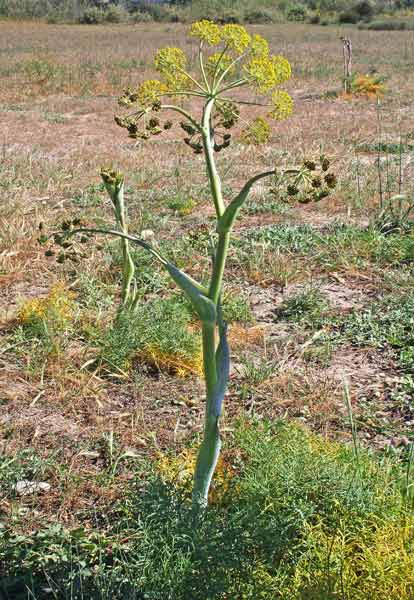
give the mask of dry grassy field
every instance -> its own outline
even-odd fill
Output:
[[[201,431],[204,389],[197,375],[198,333],[192,322],[176,325],[174,307],[165,298],[180,302],[176,291],[140,251],[135,254],[143,305],[156,307],[140,316],[168,340],[170,350],[152,352],[138,347],[125,330],[115,335],[113,321],[119,295],[120,261],[117,241],[86,245],[81,261],[60,264],[37,243],[40,222],[51,231],[66,219],[81,215],[90,223],[111,224],[111,209],[98,175],[101,165],[114,165],[125,172],[132,232],[143,230],[189,272],[200,276],[209,261],[200,242],[211,225],[212,211],[208,196],[203,160],[181,143],[177,127],[143,146],[128,138],[113,120],[121,90],[153,75],[152,58],[157,47],[172,44],[192,53],[180,24],[150,24],[91,27],[4,22],[0,24],[0,263],[1,301],[0,324],[0,451],[10,457],[28,449],[41,461],[40,476],[51,485],[48,493],[35,497],[0,493],[0,515],[30,530],[49,520],[73,526],[84,521],[88,510],[110,506],[121,493],[136,458],[155,457],[164,452],[177,452]],[[294,116],[274,126],[271,142],[258,148],[239,144],[218,156],[228,198],[251,175],[264,167],[294,165],[323,153],[329,157],[340,183],[331,197],[316,204],[290,207],[272,192],[272,182],[257,187],[237,225],[229,262],[225,301],[232,348],[232,376],[223,420],[225,435],[230,435],[237,417],[283,417],[296,420],[329,437],[349,441],[353,439],[344,389],[347,385],[360,442],[373,448],[403,454],[413,436],[414,410],[413,258],[414,240],[409,224],[391,231],[380,228],[380,191],[386,206],[389,198],[401,191],[413,198],[414,90],[414,40],[411,32],[345,31],[353,40],[355,72],[375,72],[386,78],[387,91],[379,106],[374,99],[336,95],[342,84],[342,45],[340,28],[289,24],[251,27],[269,39],[273,50],[290,59],[293,75],[287,87],[295,102]],[[35,309],[38,298],[48,298],[58,317],[66,305],[69,316],[62,329],[46,321],[43,331],[33,332],[25,323],[25,314]],[[131,456],[111,470],[115,460],[125,452]],[[176,347],[188,344],[187,356],[177,354]]]

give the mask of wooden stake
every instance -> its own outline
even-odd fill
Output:
[[[341,40],[343,43],[344,72],[344,92],[349,94],[350,90],[350,79],[352,75],[352,44],[350,39],[342,37]]]

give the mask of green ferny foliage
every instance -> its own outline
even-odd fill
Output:
[[[264,117],[277,120],[288,117],[294,104],[288,93],[278,88],[290,78],[291,69],[288,61],[281,56],[271,55],[267,41],[258,35],[251,36],[243,26],[233,24],[221,26],[205,19],[190,26],[189,36],[198,40],[197,73],[187,71],[187,57],[181,49],[169,47],[159,50],[155,57],[155,67],[161,79],[145,81],[135,89],[126,89],[119,101],[120,105],[131,110],[128,115],[115,117],[116,122],[128,131],[130,137],[143,142],[173,127],[173,122],[168,118],[162,121],[164,113],[178,113],[182,130],[187,134],[183,141],[196,153],[204,156],[208,181],[216,215],[216,243],[211,249],[211,271],[208,285],[203,286],[167,260],[151,245],[127,231],[122,193],[124,176],[114,171],[101,173],[116,210],[118,230],[107,230],[81,227],[70,231],[68,235],[76,233],[101,234],[120,237],[123,243],[124,257],[123,302],[130,302],[133,263],[130,259],[128,243],[133,243],[150,252],[165,268],[176,284],[190,300],[202,326],[203,364],[207,396],[203,439],[199,451],[194,475],[193,504],[196,513],[207,506],[209,489],[220,452],[220,418],[229,378],[229,350],[221,300],[226,261],[233,225],[254,184],[263,178],[276,176],[276,168],[257,174],[247,181],[238,194],[232,199],[225,201],[214,154],[231,146],[232,136],[229,132],[239,121],[242,108],[248,111],[253,106],[260,106],[265,114],[259,119],[255,117],[242,133],[242,141],[255,144],[268,141],[270,129]],[[182,105],[182,99],[201,104],[201,117],[197,118]],[[299,170],[288,170],[287,175],[299,174]],[[242,96],[245,91],[251,92],[248,96]]]

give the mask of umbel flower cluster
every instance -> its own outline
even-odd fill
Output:
[[[185,119],[179,123],[186,135],[184,141],[197,155],[203,152],[201,124],[184,107],[192,100],[213,100],[209,118],[213,141],[213,150],[218,153],[230,145],[232,137],[230,131],[241,119],[241,107],[254,105],[263,108],[263,114],[245,127],[241,137],[244,142],[256,144],[268,141],[271,132],[267,119],[281,120],[287,118],[292,111],[293,101],[289,94],[278,87],[291,77],[290,63],[281,55],[272,55],[267,41],[259,35],[250,35],[244,27],[236,24],[219,25],[206,19],[193,24],[189,31],[189,37],[199,40],[199,50],[197,75],[190,67],[188,58],[180,48],[168,47],[158,50],[153,63],[160,78],[145,81],[134,89],[127,88],[119,100],[120,106],[135,110],[126,116],[116,116],[115,120],[119,126],[127,129],[132,139],[147,140],[171,128],[173,124],[170,119],[162,120],[161,111],[176,111]]]

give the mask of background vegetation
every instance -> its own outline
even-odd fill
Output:
[[[172,0],[9,0],[0,0],[0,16],[18,19],[46,19],[50,22],[80,22],[85,24],[154,21],[178,21],[187,22],[203,18],[217,19],[222,22],[269,23],[292,21],[327,24],[335,22],[366,25],[373,22],[370,27],[376,29],[402,29],[412,27],[413,21],[410,12],[414,5],[412,0],[356,0],[350,3],[345,0]]]

